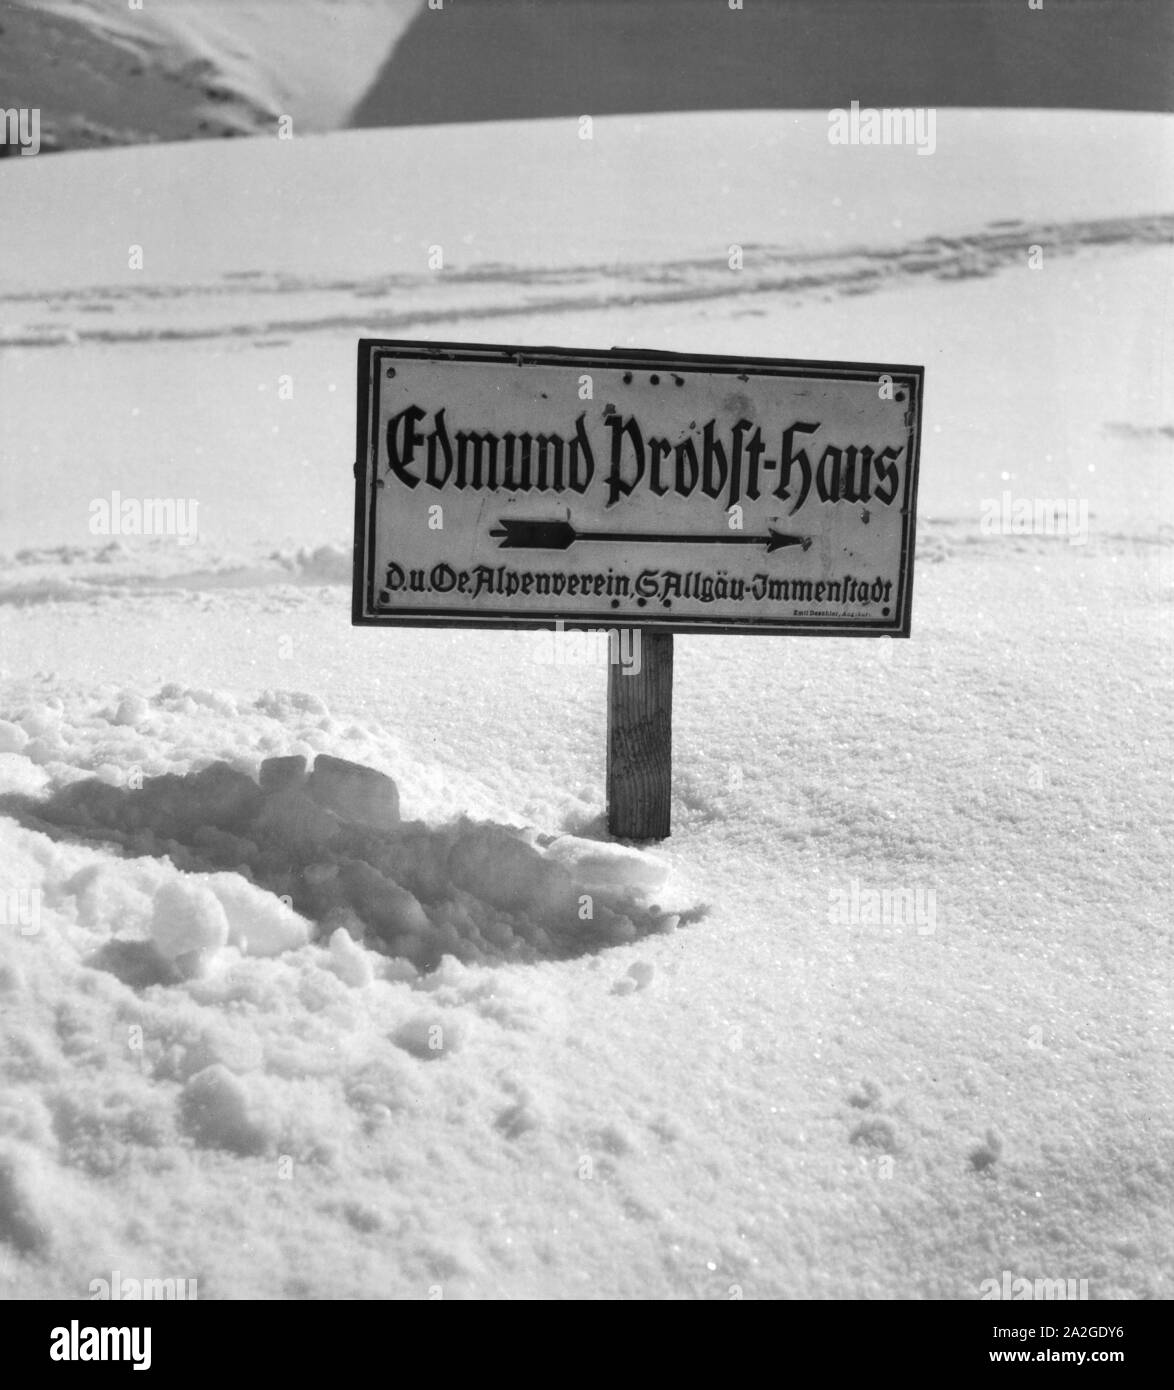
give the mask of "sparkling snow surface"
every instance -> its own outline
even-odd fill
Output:
[[[1169,367],[1174,197],[1168,117],[939,111],[937,153],[828,146],[824,113],[597,120],[592,143],[561,121],[59,155],[0,167],[7,247],[0,280],[0,1286],[6,1297],[85,1296],[97,1278],[197,1278],[200,1297],[977,1297],[984,1278],[1088,1278],[1091,1298],[1170,1297],[1174,1228],[1170,746],[1174,414]],[[606,671],[530,633],[369,631],[349,627],[355,341],[361,334],[925,363],[926,389],[912,641],[676,638],[673,838],[648,853],[602,839]],[[92,535],[91,502],[114,493],[198,501],[198,539]],[[1087,537],[983,534],[983,502],[1002,495],[1085,500]]]

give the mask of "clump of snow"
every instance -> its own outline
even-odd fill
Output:
[[[339,977],[352,987],[361,988],[371,983],[374,978],[374,971],[369,954],[357,945],[346,929],[339,926],[332,935],[329,942],[332,965]]]
[[[600,888],[627,887],[649,892],[657,891],[666,881],[671,866],[662,855],[617,844],[586,840],[566,834],[550,843],[547,854],[554,862],[573,866],[576,880],[583,885]]]
[[[463,819],[437,826],[401,820],[398,787],[385,772],[332,755],[319,753],[309,773],[303,754],[262,760],[257,778],[222,759],[186,774],[165,773],[125,788],[98,777],[70,781],[46,798],[9,798],[7,807],[33,828],[119,846],[125,855],[167,859],[184,873],[154,890],[149,932],[159,956],[183,978],[204,975],[225,947],[250,955],[276,955],[307,944],[316,922],[336,941],[352,936],[384,955],[404,958],[418,969],[434,969],[446,954],[467,962],[565,958],[664,929],[669,918],[646,900],[649,888],[663,885],[668,865],[633,849],[564,837],[545,847],[524,829]],[[212,692],[173,692],[170,698],[226,711],[224,699]],[[332,948],[340,976],[351,981],[362,972],[344,944]],[[84,898],[95,892],[92,879],[73,885]]]
[[[655,974],[655,967],[648,961],[636,961],[629,969],[629,975],[635,983],[638,989],[646,989],[651,984]]]
[[[142,723],[149,713],[149,707],[147,701],[140,695],[129,694],[122,697],[119,703],[113,722],[117,725],[135,727]]]
[[[22,1252],[40,1251],[46,1244],[51,1226],[50,1214],[46,1200],[48,1194],[37,1191],[35,1150],[13,1144],[4,1144],[0,1149],[0,1242],[5,1242]]]
[[[223,1064],[217,1063],[200,1071],[187,1082],[180,1095],[180,1109],[183,1127],[201,1146],[226,1149],[244,1155],[261,1153],[271,1144],[273,1136],[254,1112],[244,1082]]]
[[[7,720],[0,720],[0,753],[21,753],[27,745],[29,741],[28,733],[19,725]]]
[[[305,944],[311,937],[311,924],[295,912],[286,900],[256,886],[238,873],[225,872],[207,875],[184,875],[189,881],[198,877],[213,895],[224,913],[228,927],[227,942],[246,954],[257,956],[277,955]]]
[[[630,966],[627,974],[615,981],[612,988],[612,993],[621,996],[647,989],[652,982],[655,972],[655,968],[651,963],[644,961],[637,961]]]
[[[313,799],[345,820],[380,830],[395,830],[399,824],[399,793],[394,781],[385,774],[359,764],[321,753],[316,760],[306,788]],[[264,778],[266,768],[263,763],[261,771]]]
[[[164,884],[155,900],[151,926],[154,945],[165,960],[175,963],[182,973],[201,973],[207,962],[227,943],[229,932],[227,917],[218,898],[199,881],[187,878]]]

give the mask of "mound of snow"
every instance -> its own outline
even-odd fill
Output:
[[[219,899],[199,880],[182,879],[163,885],[156,898],[152,924],[152,938],[157,949],[166,960],[174,963],[185,974],[199,973],[208,960],[228,942],[228,919]]]
[[[566,866],[578,882],[586,886],[605,889],[621,886],[648,891],[656,891],[666,882],[670,867],[668,861],[656,854],[617,844],[586,840],[570,835],[557,838],[546,851],[551,859]]]
[[[219,904],[228,924],[228,944],[236,947],[243,953],[260,956],[276,955],[305,945],[311,934],[311,924],[292,909],[285,900],[261,889],[238,874],[227,872],[200,877]]]
[[[216,1063],[197,1073],[186,1084],[180,1097],[180,1109],[184,1128],[200,1146],[225,1149],[243,1155],[261,1153],[270,1145],[271,1135],[266,1125],[255,1113],[243,1082],[222,1063]]]
[[[395,782],[387,775],[353,762],[323,754],[318,756],[307,783],[307,791],[318,803],[349,821],[369,826],[376,829],[392,830],[399,825],[399,795]],[[262,777],[266,773],[262,765]]]
[[[317,923],[328,935],[335,974],[348,985],[360,985],[372,972],[358,944],[430,971],[447,955],[467,963],[566,958],[670,928],[680,920],[647,900],[666,883],[668,867],[664,859],[635,850],[566,836],[546,846],[522,828],[464,819],[438,826],[401,820],[398,786],[386,772],[338,757],[319,753],[311,771],[303,754],[265,758],[255,778],[223,760],[184,775],[166,773],[127,787],[100,777],[73,781],[46,798],[13,795],[6,805],[35,830],[116,844],[136,862],[169,860],[176,867],[137,873],[125,863],[78,871],[65,884],[77,901],[79,921],[96,924],[114,911],[129,923],[146,917],[146,931],[165,969],[185,980],[203,978],[226,947],[249,956],[276,956],[308,944]],[[124,978],[143,979],[143,961],[120,945],[105,960]]]

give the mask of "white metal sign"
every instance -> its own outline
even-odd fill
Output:
[[[666,631],[909,636],[923,371],[921,367],[390,341],[364,340],[359,345],[359,395],[353,620],[359,624],[609,627],[634,625]]]

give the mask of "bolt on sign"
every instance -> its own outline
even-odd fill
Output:
[[[674,632],[908,637],[910,628],[923,371],[922,367],[653,353],[363,340],[359,344],[353,623],[493,627],[637,629],[646,656],[639,674],[611,678],[611,707],[666,685],[655,669],[668,664],[671,697],[671,639]],[[640,702],[640,721],[668,726]]]

